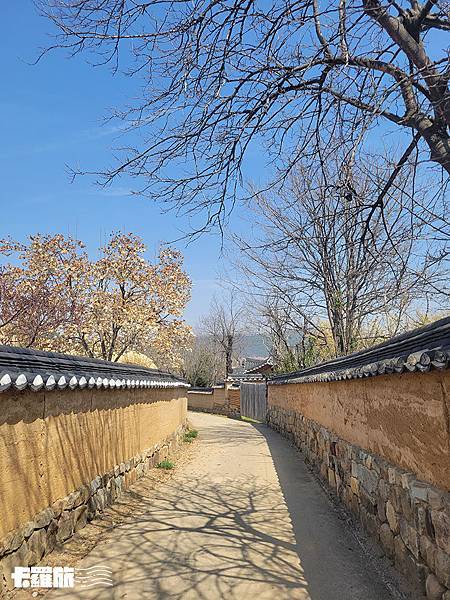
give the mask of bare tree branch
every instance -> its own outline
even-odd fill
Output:
[[[448,54],[444,48],[439,52],[431,40],[433,32],[449,30],[448,14],[439,2],[364,0],[362,4],[324,0],[292,0],[262,4],[249,0],[179,0],[175,2],[120,0],[36,0],[41,11],[53,22],[59,34],[51,49],[60,47],[74,54],[89,52],[97,55],[99,64],[113,64],[114,71],[121,65],[132,78],[144,78],[143,96],[126,109],[116,111],[112,116],[125,122],[125,141],[113,168],[97,171],[98,181],[105,186],[125,173],[140,182],[137,191],[188,214],[200,212],[204,215],[204,229],[223,222],[236,201],[247,196],[244,179],[248,156],[257,146],[267,159],[267,177],[260,188],[282,185],[297,160],[324,160],[336,150],[332,143],[337,133],[350,138],[359,130],[358,145],[369,144],[371,139],[386,139],[387,126],[406,141],[412,129],[422,161],[431,161],[447,178],[450,171],[450,107]]]

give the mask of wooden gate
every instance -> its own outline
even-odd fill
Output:
[[[258,421],[265,422],[266,420],[267,402],[266,383],[246,383],[242,382],[240,385],[240,393],[241,415]]]

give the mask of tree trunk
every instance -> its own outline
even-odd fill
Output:
[[[450,174],[450,139],[446,132],[439,131],[435,123],[432,123],[427,117],[423,116],[418,122],[417,129],[422,136],[424,138],[430,149],[430,159],[439,164]]]
[[[226,347],[225,351],[226,363],[226,379],[232,372],[232,359],[233,351],[234,339],[233,335],[229,334],[227,334],[226,339]]]

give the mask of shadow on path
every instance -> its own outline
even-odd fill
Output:
[[[265,425],[253,423],[252,425],[265,440],[269,449],[286,505],[288,509],[296,542],[296,550],[300,559],[311,600],[332,600],[340,598],[358,598],[362,599],[375,598],[382,600],[405,598],[401,592],[389,582],[383,581],[379,573],[374,570],[372,560],[363,550],[343,518],[343,514],[336,511],[332,503],[314,476],[306,466],[302,456],[296,448],[279,434]]]
[[[107,565],[114,571],[114,586],[109,588],[100,587],[51,592],[51,597],[90,599],[121,598],[228,600],[276,600],[280,599],[341,600],[387,600],[391,597],[382,583],[369,571],[355,541],[330,506],[329,501],[292,446],[276,433],[266,427],[205,414],[190,415],[195,426],[200,431],[198,451],[192,462],[186,465],[169,481],[154,490],[152,480],[144,478],[109,511],[130,512],[126,522],[107,533],[104,540],[79,564],[83,568],[98,564]]]

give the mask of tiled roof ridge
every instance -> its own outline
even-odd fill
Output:
[[[43,389],[50,390],[68,388],[72,389],[95,388],[113,389],[120,388],[160,388],[189,387],[189,384],[182,379],[168,372],[132,364],[107,361],[100,359],[10,346],[0,346],[0,392],[12,387],[19,390],[30,389],[36,391]]]
[[[339,357],[299,371],[272,376],[268,384],[301,383],[333,381],[394,373],[409,372],[426,372],[432,369],[443,369],[448,368],[450,361],[450,317],[446,317],[423,327],[403,333],[375,346],[344,356]]]
[[[273,365],[273,361],[269,358],[260,364],[256,366],[246,370],[244,374],[253,374],[253,372],[263,367],[268,366],[272,367]]]

